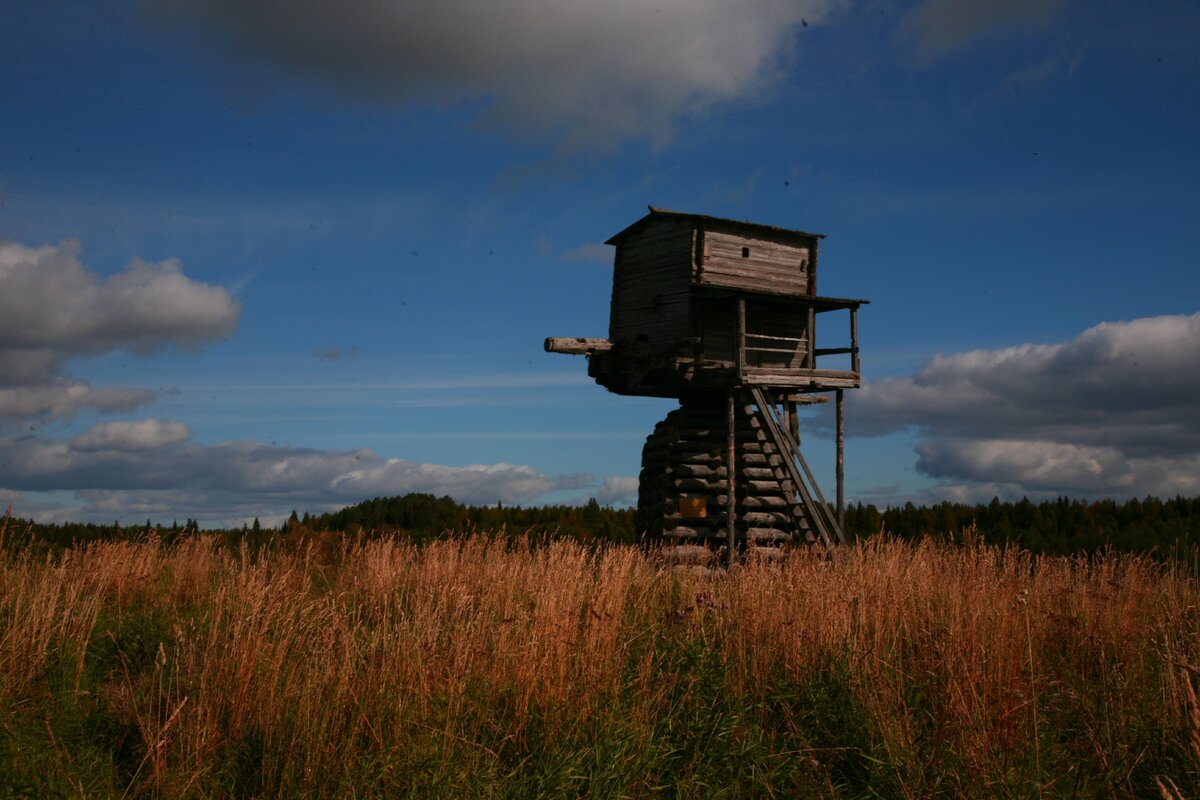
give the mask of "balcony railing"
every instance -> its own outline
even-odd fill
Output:
[[[857,328],[857,313],[859,301],[834,301],[824,298],[813,298],[812,302],[805,303],[808,337],[790,337],[746,331],[746,300],[740,296],[736,300],[737,323],[735,347],[735,362],[738,382],[762,385],[799,386],[818,384],[833,388],[859,385],[860,370]],[[844,308],[850,311],[850,343],[849,347],[815,348],[813,335],[816,314]],[[850,355],[850,370],[817,370],[817,360],[820,356]],[[787,356],[786,363],[762,363],[771,360],[768,355]]]

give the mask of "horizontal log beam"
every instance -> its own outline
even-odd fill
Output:
[[[759,368],[749,367],[744,369],[743,381],[746,385],[784,388],[789,387],[806,387],[818,390],[838,388],[856,388],[859,384],[859,376],[855,373],[846,371],[797,369],[793,370],[783,370],[776,368]]]
[[[613,343],[607,339],[571,337],[547,337],[544,343],[544,350],[548,352],[577,355],[591,355],[598,352],[605,352],[613,349]]]

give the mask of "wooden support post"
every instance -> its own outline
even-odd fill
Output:
[[[797,407],[795,400],[789,398],[786,402],[787,425],[790,433],[797,444],[800,442]]]
[[[845,537],[844,477],[844,393],[843,389],[837,389],[836,394],[836,489],[837,496],[836,500],[838,525]]]
[[[740,296],[736,299],[736,340],[735,344],[736,352],[736,377],[739,385],[743,382],[744,368],[746,364],[746,319],[745,298]]]
[[[851,369],[857,376],[860,370],[859,361],[859,352],[857,336],[857,307],[852,305],[850,309],[851,343]]]
[[[736,531],[736,414],[737,390],[730,390],[728,397],[727,422],[728,426],[727,457],[727,493],[726,504],[727,526],[727,543],[726,564],[728,570],[733,568],[735,561]]]
[[[810,371],[816,369],[815,326],[815,310],[813,306],[809,305],[807,311],[806,335],[807,337],[807,367]]]

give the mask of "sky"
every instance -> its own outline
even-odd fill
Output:
[[[113,0],[107,3],[6,0],[0,30],[0,505],[39,522],[196,519],[206,526],[276,522],[294,509],[315,514],[374,497],[423,491],[470,503],[635,502],[641,445],[673,401],[613,396],[587,379],[585,359],[542,352],[545,336],[607,336],[612,253],[602,242],[655,206],[822,232],[821,294],[871,299],[859,315],[864,387],[847,393],[846,496],[871,503],[1200,495],[1200,275],[1195,238],[1200,211],[1200,5],[1179,0],[1132,3],[1103,0],[459,0],[429,4],[398,0]],[[830,495],[833,453],[827,410],[803,420],[805,450]]]

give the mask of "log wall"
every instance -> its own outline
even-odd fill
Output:
[[[724,451],[728,431],[723,397],[686,401],[657,425],[644,446],[640,478],[637,523],[640,531],[680,549],[680,553],[714,553],[722,548],[726,539],[728,483],[727,457]],[[783,467],[785,457],[767,437],[749,407],[738,405],[736,415],[735,458],[736,538],[739,545],[769,555],[781,546],[815,541],[808,520],[797,509],[796,489]]]

